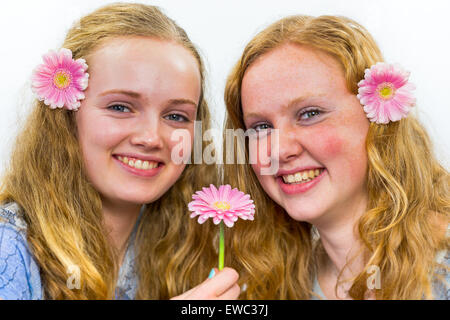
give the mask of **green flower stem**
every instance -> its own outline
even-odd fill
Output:
[[[224,224],[222,220],[219,225],[220,230],[219,245],[219,262],[218,267],[219,271],[223,269],[224,267],[224,252],[225,248],[224,233]]]

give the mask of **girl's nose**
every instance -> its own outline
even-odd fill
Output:
[[[135,130],[131,138],[131,143],[142,148],[149,149],[159,149],[163,147],[163,142],[161,128],[159,121],[153,117],[153,119],[147,120],[142,120],[140,124],[136,126]]]
[[[300,136],[296,128],[284,128],[279,130],[279,156],[280,162],[288,162],[298,157],[304,151],[303,146],[301,142]]]

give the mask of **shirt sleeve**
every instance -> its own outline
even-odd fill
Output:
[[[0,222],[0,299],[11,300],[19,300],[42,299],[42,289],[39,268],[29,250],[25,236],[12,225],[7,223]]]
[[[448,271],[450,267],[450,255],[448,250],[442,250],[438,255],[437,262],[441,264],[441,266],[437,268],[435,277],[434,277],[432,282],[433,288],[433,295],[435,300],[450,300],[450,289],[449,285],[450,281],[450,275]]]

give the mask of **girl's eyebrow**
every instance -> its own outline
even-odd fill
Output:
[[[306,94],[302,96],[295,98],[289,101],[289,103],[285,106],[282,107],[282,109],[290,109],[297,104],[299,104],[303,102],[305,100],[309,98],[320,98],[326,95],[323,93],[319,94]],[[255,112],[251,112],[244,116],[244,119],[255,117],[259,117],[262,115],[259,113]]]
[[[134,91],[129,90],[125,90],[113,89],[114,90],[109,90],[104,92],[100,94],[100,96],[104,96],[110,94],[123,94],[131,97],[137,99],[139,99],[143,96],[139,93]],[[167,105],[175,105],[190,104],[194,106],[195,107],[197,107],[197,103],[189,99],[181,98],[177,99],[170,99],[167,103]]]
[[[174,105],[189,104],[194,105],[192,106],[197,107],[197,103],[189,99],[179,98],[181,99],[170,99],[167,104],[168,105]]]
[[[104,96],[110,94],[122,94],[127,95],[133,98],[138,99],[141,97],[141,94],[137,92],[128,90],[122,90],[112,89],[114,90],[109,90],[104,92],[100,94],[100,96]]]
[[[305,100],[311,98],[321,98],[326,95],[325,93],[315,94],[309,93],[311,94],[306,94],[302,96],[293,99],[282,109],[289,109],[293,107],[294,105],[302,103]]]

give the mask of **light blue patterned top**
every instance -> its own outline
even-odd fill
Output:
[[[444,281],[441,280],[435,277],[432,282],[433,299],[438,300],[450,300],[450,274],[444,267],[440,267],[436,270],[436,274],[443,277]],[[450,255],[448,250],[443,250],[437,254],[436,258],[436,262],[443,266],[450,267]],[[320,286],[317,277],[315,277],[313,285],[313,291],[316,296],[312,295],[311,300],[317,300],[321,299],[325,300],[327,299]],[[446,238],[450,237],[450,224],[447,228]]]
[[[26,238],[26,224],[21,216],[19,207],[15,202],[0,206],[0,299],[11,300],[39,300],[45,298],[41,280],[39,267],[30,251]],[[122,300],[134,299],[137,287],[137,276],[134,266],[134,239],[136,232],[143,210],[142,209],[139,218],[137,221],[130,238],[123,262],[120,268],[115,293],[115,298]]]

